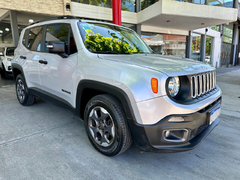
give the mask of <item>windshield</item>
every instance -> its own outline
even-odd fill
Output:
[[[79,26],[81,34],[84,44],[88,50],[94,53],[99,53],[120,54],[131,54],[148,53],[152,53],[152,51],[135,32],[131,30],[119,26],[109,25],[107,24],[95,23],[79,22]]]
[[[14,53],[15,47],[8,47],[6,51],[6,56],[14,56]]]

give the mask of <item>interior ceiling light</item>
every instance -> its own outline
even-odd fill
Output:
[[[5,28],[5,32],[6,30],[8,33],[9,29],[10,28]]]
[[[34,20],[33,19],[29,19],[29,23],[34,23]]]
[[[1,31],[0,29],[0,33],[3,33],[2,29]]]

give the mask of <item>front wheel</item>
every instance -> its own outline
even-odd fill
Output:
[[[16,92],[17,98],[20,104],[22,104],[24,106],[28,106],[33,104],[35,100],[35,97],[30,93],[28,89],[25,81],[22,75],[20,74],[19,74],[16,79],[16,83],[15,84],[16,88]]]
[[[126,119],[121,107],[117,101],[112,96],[108,95],[97,95],[90,100],[86,106],[84,116],[85,125],[88,137],[91,143],[94,147],[97,150],[101,153],[107,156],[114,156],[122,153],[128,149],[132,143],[132,138],[127,124]]]

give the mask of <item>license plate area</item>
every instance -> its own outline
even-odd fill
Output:
[[[209,115],[208,118],[209,116],[208,120],[209,118],[208,124],[211,125],[217,118],[220,114],[221,109],[221,105],[219,104],[210,111],[209,110]]]

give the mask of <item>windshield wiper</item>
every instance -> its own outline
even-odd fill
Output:
[[[105,54],[120,54],[118,52],[110,51],[91,51],[92,53]]]

